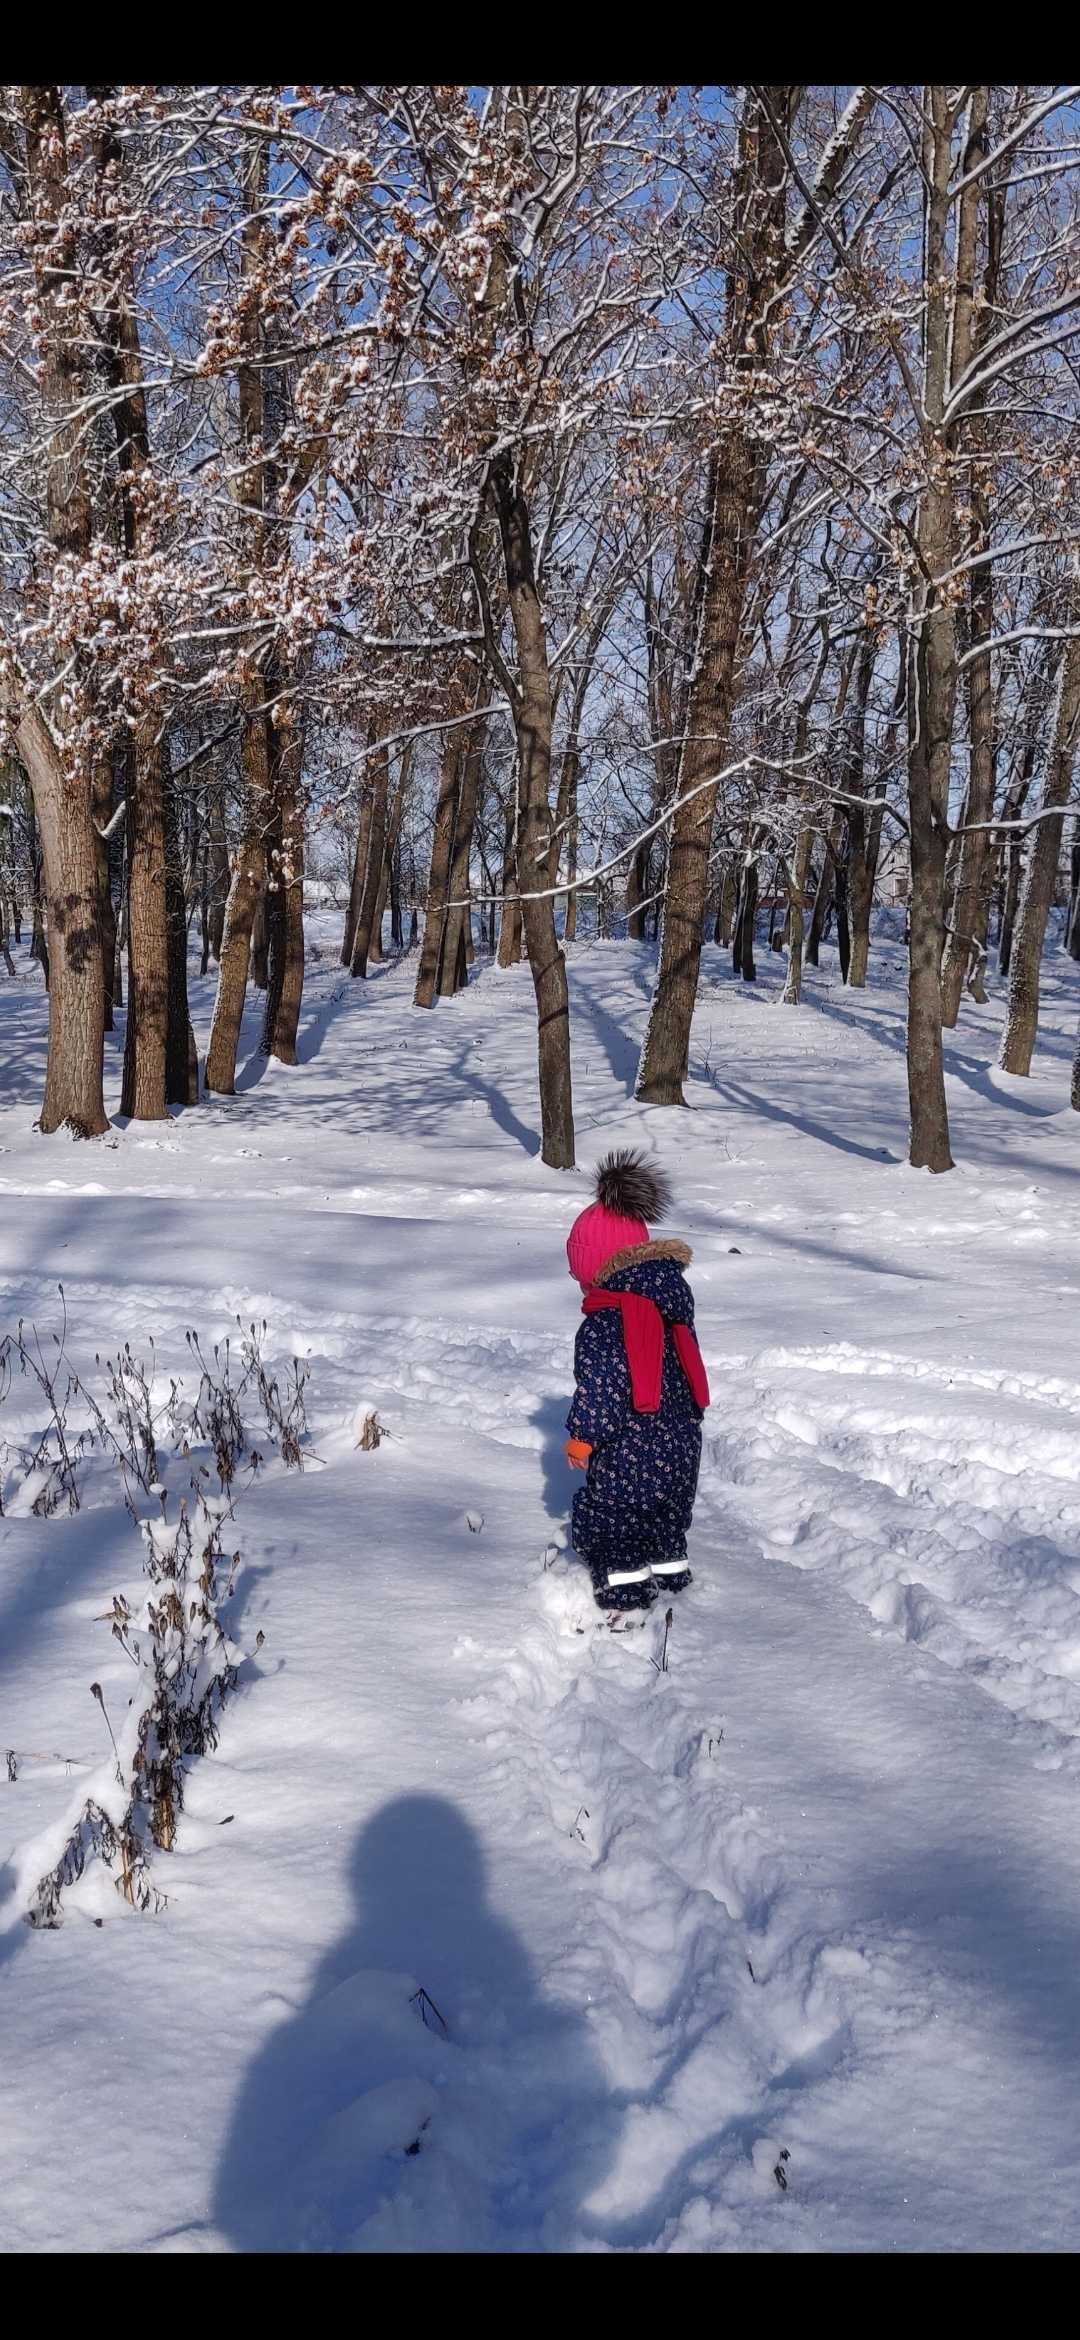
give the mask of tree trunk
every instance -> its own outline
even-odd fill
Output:
[[[384,958],[382,935],[389,881],[389,846],[384,844],[383,859],[369,942],[368,955],[369,964],[381,964]]]
[[[201,849],[199,872],[200,959],[200,976],[205,977],[208,971],[210,954],[209,911],[209,851],[208,840],[204,831]]]
[[[83,1138],[102,1134],[108,1126],[103,1099],[104,992],[97,842],[87,781],[69,782],[52,735],[36,706],[24,709],[16,731],[18,752],[31,780],[42,855],[49,1007],[49,1034],[45,1094],[38,1127],[46,1134],[64,1128]]]
[[[851,963],[851,943],[849,919],[849,902],[848,871],[846,862],[842,861],[837,864],[835,900],[838,954],[842,981],[846,984],[849,980]]]
[[[93,816],[93,776],[89,770],[65,771],[50,729],[34,704],[21,708],[16,745],[31,782],[42,855],[48,961],[49,1031],[45,1094],[39,1126],[48,1133],[65,1126],[82,1137],[100,1134],[108,1127],[103,1100],[105,1001],[98,839]],[[54,552],[78,564],[88,556],[94,518],[85,467],[86,442],[81,414],[85,385],[85,339],[74,323],[80,314],[76,213],[69,182],[64,101],[60,85],[19,85],[18,98],[24,130],[29,211],[36,232],[35,285],[39,314],[35,329],[41,348],[41,390],[49,431],[46,482],[48,530]]]
[[[256,901],[251,934],[250,978],[256,989],[266,992],[269,982],[269,946],[267,884],[269,879],[271,851],[277,851],[276,823],[271,820],[264,843],[266,858],[267,880],[261,888]]]
[[[648,888],[649,846],[645,844],[638,847],[629,860],[626,893],[627,923],[627,938],[640,942],[645,939],[645,903]]]
[[[748,854],[741,868],[733,941],[733,962],[735,970],[747,981],[756,981],[756,969],[754,957],[754,940],[758,887],[758,871],[756,861]]]
[[[1062,663],[1055,714],[1054,738],[1042,809],[1063,808],[1055,817],[1040,820],[1032,832],[1028,866],[1012,954],[1007,1017],[999,1061],[1003,1071],[1028,1076],[1038,1027],[1040,963],[1057,870],[1065,808],[1070,794],[1080,723],[1080,636],[1069,641]]]
[[[267,724],[262,710],[262,684],[258,676],[249,677],[244,690],[249,703],[241,729],[241,760],[245,791],[244,828],[232,876],[226,908],[216,996],[204,1076],[206,1091],[231,1095],[235,1090],[236,1060],[246,992],[256,908],[263,895],[266,878],[265,827],[269,797]]]
[[[227,902],[217,990],[203,1082],[208,1093],[234,1094],[236,1061],[246,990],[255,911],[265,883],[265,848],[262,835],[250,830],[240,844]]]
[[[168,763],[164,758],[163,789],[167,965],[166,1102],[187,1106],[197,1104],[199,1096],[199,1073],[197,1049],[189,1011],[187,972],[187,912],[176,788]]]
[[[121,1110],[124,1115],[137,1120],[167,1119],[166,1056],[168,1013],[168,940],[165,892],[165,838],[162,748],[155,723],[136,732],[127,760],[128,894],[128,997]]]
[[[998,958],[999,974],[1004,978],[1009,973],[1022,870],[1022,839],[1016,834],[1009,837],[1007,845],[1007,871],[998,944]]]
[[[46,927],[45,891],[43,857],[36,815],[32,811],[32,918],[30,952],[31,960],[41,964],[46,991],[49,986],[49,960]]]
[[[389,749],[380,744],[370,762],[371,780],[371,804],[366,866],[355,930],[350,971],[353,978],[366,979],[371,940],[383,876],[388,804],[389,770]]]
[[[263,1053],[287,1065],[294,1065],[304,977],[304,828],[300,793],[305,729],[299,718],[279,727],[274,735],[272,788],[275,802],[276,854],[266,893],[268,950],[268,979],[262,1043]]]
[[[113,998],[115,1008],[124,1006],[123,961],[128,945],[128,881],[126,827],[121,833],[121,870],[119,896],[119,912],[116,923],[113,978]]]
[[[1072,845],[1070,864],[1070,899],[1064,941],[1064,946],[1072,960],[1080,961],[1080,839]]]
[[[926,609],[911,652],[916,665],[911,698],[915,731],[910,741],[908,766],[911,845],[910,937],[907,1064],[911,1129],[909,1158],[913,1166],[942,1172],[952,1167],[944,1079],[941,1014],[941,961],[944,932],[944,889],[952,687],[955,675],[951,614],[939,607]],[[926,520],[921,547],[932,575],[948,568],[948,538],[940,542],[941,523]]]
[[[568,886],[564,919],[564,943],[576,941],[579,893],[577,887],[579,826],[578,803],[578,758],[575,753],[568,794],[567,835],[567,876]]]
[[[460,730],[445,733],[442,768],[434,822],[423,935],[413,1005],[423,1008],[434,1007],[449,888],[456,810],[461,781],[464,749]]]
[[[733,933],[733,925],[737,903],[737,887],[730,861],[725,861],[720,883],[714,937],[715,942],[722,947],[730,947]]]
[[[30,958],[41,965],[46,991],[49,987],[49,962],[43,880],[39,880],[39,889],[35,894],[32,912],[32,924]]]
[[[967,365],[997,314],[1005,193],[1001,186],[986,194],[985,176],[962,191],[957,229],[956,282],[952,336],[952,369],[954,380]],[[969,775],[963,823],[987,823],[993,815],[995,779],[994,712],[989,644],[993,633],[993,566],[988,560],[969,572],[969,647],[980,652],[965,669],[969,736]],[[974,829],[960,837],[950,922],[942,966],[942,1020],[945,1028],[954,1029],[965,984],[978,965],[979,928],[992,844],[989,830]],[[989,86],[976,84],[971,91],[962,172],[964,176],[980,167],[988,151]],[[990,540],[990,504],[974,463],[970,497],[972,528],[971,554],[985,550]],[[981,309],[976,313],[973,299],[980,210],[985,195],[987,210],[987,250]],[[975,458],[983,435],[982,421],[969,420],[965,432]]]
[[[749,400],[747,422],[733,421],[713,460],[707,500],[708,522],[699,576],[700,608],[663,908],[658,971],[637,1084],[639,1099],[663,1105],[679,1105],[689,1060],[690,1032],[697,990],[719,770],[729,751],[748,574],[766,478],[769,445],[755,429]],[[789,241],[784,230],[789,167],[783,138],[800,94],[794,85],[747,89],[738,131],[734,194],[738,222],[737,255],[728,281],[725,339],[736,378],[769,366],[773,296],[781,290],[814,228],[821,204],[830,202],[873,103],[871,90],[860,88],[823,160],[815,191]]]
[[[843,980],[853,987],[865,986],[869,952],[874,880],[872,826],[861,804],[845,807],[847,840],[843,864],[838,867],[836,892],[839,948]],[[850,742],[845,767],[845,791],[849,796],[866,797],[866,731],[868,703],[877,653],[877,639],[872,629],[868,629],[857,656],[851,715],[849,719]]]
[[[811,827],[804,827],[799,832],[794,859],[788,911],[788,963],[782,1003],[798,1005],[801,999],[804,928],[804,895],[809,872],[813,833]]]
[[[552,704],[544,623],[536,587],[528,509],[520,477],[515,478],[510,456],[499,456],[492,468],[492,489],[499,522],[507,586],[518,659],[519,690],[515,706],[518,764],[517,870],[523,922],[536,999],[538,1030],[538,1063],[543,1161],[554,1168],[571,1168],[575,1165],[566,962],[556,936],[553,898],[544,891],[551,842],[550,783]]]
[[[101,910],[102,956],[104,992],[104,1030],[108,1032],[114,1029],[114,975],[116,955],[116,920],[112,892],[112,860],[110,840],[101,833],[108,825],[114,810],[114,775],[111,757],[101,756],[93,775],[92,788],[93,816],[97,833],[97,855]]]
[[[978,929],[992,846],[991,831],[984,829],[961,835],[950,926],[942,967],[942,1015],[944,1028],[953,1029],[958,1019],[960,1000],[978,945]],[[995,774],[994,714],[990,652],[987,647],[966,669],[970,750],[969,779],[963,814],[964,824],[989,822],[994,812]],[[988,561],[971,572],[969,610],[971,647],[990,642],[993,630],[992,564]],[[980,544],[987,544],[991,525],[987,498],[975,490],[971,503],[977,515]]]
[[[648,559],[644,583],[644,607],[648,714],[653,744],[653,784],[649,818],[655,820],[669,807],[679,782],[679,751],[675,738],[680,726],[676,712],[679,647],[671,638],[671,630],[662,623],[660,605],[655,594],[653,561]],[[627,929],[631,939],[645,940],[652,908],[652,934],[658,935],[662,918],[662,900],[647,904],[653,845],[652,839],[635,854],[633,874],[634,915]],[[667,844],[660,834],[663,877],[660,894],[666,890]],[[686,592],[682,596],[682,618],[686,622]],[[730,927],[723,940],[730,941]]]
[[[873,895],[873,873],[865,852],[856,856],[849,872],[849,899],[851,923],[850,955],[846,979],[850,987],[864,987],[867,975]]]
[[[210,787],[208,799],[209,871],[208,937],[210,954],[216,963],[220,963],[223,944],[226,908],[230,883],[229,858],[225,823],[223,786]]]
[[[821,943],[825,936],[835,897],[839,847],[845,823],[843,808],[838,808],[833,815],[829,830],[823,839],[823,854],[821,871],[817,883],[806,945],[806,961],[810,965],[818,968]]]
[[[520,899],[513,890],[517,884],[516,830],[517,829],[516,794],[508,811],[502,874],[502,892],[503,898],[500,921],[497,962],[501,969],[520,962],[522,949],[522,919]]]
[[[761,457],[746,431],[734,428],[715,460],[711,512],[710,554],[707,560],[695,677],[689,695],[686,738],[679,770],[677,807],[672,824],[657,976],[637,1083],[638,1099],[660,1105],[681,1105],[689,1058],[690,1031],[697,993],[711,841],[719,782],[709,777],[724,763],[730,731],[749,557],[761,496]]]
[[[483,766],[483,725],[478,724],[466,735],[455,814],[448,906],[442,933],[438,970],[438,990],[445,997],[467,987],[468,946],[471,935],[471,911],[468,906],[472,841]]]
[[[341,963],[346,969],[351,966],[366,871],[371,823],[372,801],[372,787],[369,775],[369,761],[365,760],[349,896],[340,955]]]
[[[391,946],[400,950],[403,946],[401,890],[401,841],[406,811],[415,742],[409,739],[400,753],[391,810],[388,820],[384,875],[384,896],[389,898],[391,926]]]
[[[1004,978],[1009,971],[1022,868],[1022,836],[1014,830],[1005,830],[1001,846],[1007,858],[998,935],[999,973]],[[1019,820],[1025,808],[1037,759],[1042,726],[1033,707],[1027,724],[1020,768],[1007,790],[1001,816],[1003,824]]]
[[[954,615],[946,591],[933,582],[946,577],[952,561],[953,526],[948,444],[944,418],[948,371],[949,291],[946,256],[950,191],[952,117],[945,87],[929,84],[924,94],[923,164],[926,192],[924,370],[924,398],[928,424],[927,475],[920,500],[917,530],[922,569],[912,627],[908,773],[911,873],[907,1062],[911,1127],[910,1164],[940,1173],[952,1168],[943,1064],[941,978],[951,750],[956,675]]]
[[[273,820],[271,727],[268,710],[280,681],[276,659],[270,654],[263,665],[251,664],[242,678],[240,754],[244,799],[243,828],[226,906],[217,990],[205,1071],[206,1090],[233,1095],[237,1057],[256,918],[267,880],[267,837]],[[276,469],[265,453],[274,436],[272,371],[261,362],[265,354],[265,311],[255,296],[244,311],[245,357],[237,366],[237,398],[242,449],[250,459],[237,474],[237,497],[243,513],[247,555],[257,569],[264,557],[268,521],[276,501]],[[245,163],[245,192],[250,209],[241,236],[240,277],[257,287],[266,266],[269,232],[263,207],[268,184],[268,142],[253,136]]]

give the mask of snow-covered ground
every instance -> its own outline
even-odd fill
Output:
[[[154,1861],[169,1907],[156,1918],[127,1911],[100,1866],[67,1893],[61,1929],[31,1933],[21,1915],[110,1751],[90,1681],[123,1713],[131,1670],[103,1615],[139,1578],[139,1546],[116,1489],[73,1517],[34,1518],[9,1482],[0,1537],[0,1748],[17,1750],[14,1782],[0,1781],[0,2246],[9,2249],[1071,2249],[1080,2242],[1080,1117],[1067,1106],[1077,971],[1048,958],[1043,1036],[1028,1083],[993,1071],[1001,1009],[966,1006],[947,1054],[957,1173],[939,1181],[906,1169],[901,948],[881,941],[862,997],[842,990],[830,951],[799,1013],[778,1004],[782,962],[763,950],[756,990],[707,952],[687,1114],[641,1110],[629,1094],[653,970],[643,947],[583,944],[571,955],[580,1174],[548,1172],[538,1154],[529,973],[484,968],[463,1000],[414,1014],[409,961],[351,985],[336,964],[337,919],[317,914],[298,1069],[263,1064],[253,1003],[241,1095],[86,1146],[33,1135],[46,1028],[37,972],[0,982],[0,1326],[59,1327],[61,1282],[77,1362],[128,1339],[166,1375],[189,1370],[185,1327],[209,1341],[256,1316],[272,1358],[309,1358],[313,1457],[302,1474],[271,1467],[240,1499],[233,1637],[251,1650],[214,1752],[192,1767],[177,1850]],[[600,1151],[632,1138],[656,1147],[675,1175],[712,1389],[693,1561],[661,1671],[662,1615],[613,1635],[559,1542],[572,1486],[560,1452],[578,1300],[562,1247]],[[30,1389],[16,1379],[0,1417],[8,1438],[41,1425]],[[374,1405],[389,1433],[375,1453],[356,1450],[356,1415]],[[211,987],[194,985],[203,1040]]]

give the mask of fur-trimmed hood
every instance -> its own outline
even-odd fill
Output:
[[[692,1259],[690,1247],[678,1238],[663,1238],[625,1247],[608,1260],[594,1281],[595,1288],[637,1293],[653,1301],[669,1324],[694,1325],[694,1297],[684,1274]]]
[[[625,1247],[613,1255],[594,1279],[597,1285],[607,1284],[616,1276],[654,1260],[671,1260],[682,1272],[691,1264],[693,1256],[691,1248],[679,1238],[661,1238]]]

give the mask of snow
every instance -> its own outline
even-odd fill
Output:
[[[191,1371],[185,1327],[212,1342],[264,1318],[270,1363],[308,1360],[311,1452],[302,1473],[268,1462],[234,1505],[241,1564],[225,1623],[244,1661],[213,1752],[191,1765],[176,1851],[154,1855],[161,1914],[128,1911],[99,1862],[65,1896],[62,1928],[32,1933],[21,1915],[89,1795],[118,1795],[96,1680],[121,1743],[132,1668],[108,1630],[114,1593],[142,1601],[141,1541],[103,1462],[91,1466],[84,1510],[40,1519],[8,1473],[0,1535],[0,1749],[19,1750],[14,1783],[0,1770],[1,2246],[9,2250],[1052,2250],[1077,2246],[1080,1884],[1075,1848],[1080,1735],[1080,1117],[1067,1106],[1077,984],[1064,955],[1047,956],[1043,1031],[1029,1082],[994,1072],[1002,1003],[965,1008],[947,1051],[957,1173],[935,1181],[904,1166],[903,951],[879,939],[864,996],[844,991],[828,950],[798,1012],[778,1004],[784,963],[763,950],[754,989],[707,950],[686,1115],[639,1108],[631,1099],[652,967],[644,947],[583,943],[570,953],[580,1173],[555,1174],[539,1162],[529,972],[483,968],[464,998],[415,1014],[410,961],[352,985],[336,966],[337,919],[318,911],[297,1069],[263,1063],[253,1002],[239,1096],[84,1146],[32,1134],[46,1039],[40,979],[24,954],[1,993],[0,1270],[4,1322],[60,1328],[62,1281],[74,1362],[153,1342],[159,1383]],[[677,1600],[664,1672],[662,1613],[609,1632],[565,1543],[571,1479],[560,1452],[577,1307],[562,1244],[600,1152],[633,1139],[658,1149],[675,1177],[712,1391],[689,1592]],[[43,1425],[37,1393],[16,1377],[0,1418],[15,1443]],[[384,1429],[377,1450],[356,1444],[370,1411]],[[122,1035],[112,1036],[109,1093],[118,1100]],[[213,987],[194,981],[203,1040]]]

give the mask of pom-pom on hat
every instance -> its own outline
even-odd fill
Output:
[[[591,1285],[609,1260],[622,1249],[648,1242],[650,1224],[664,1218],[670,1206],[671,1190],[665,1172],[651,1166],[642,1152],[632,1149],[620,1149],[601,1161],[596,1174],[596,1201],[577,1216],[566,1245],[570,1272],[583,1286]]]

